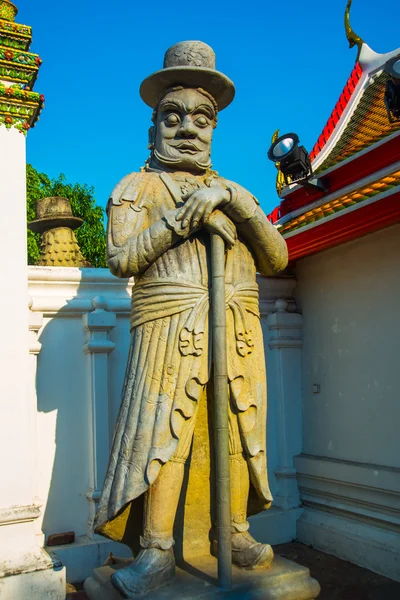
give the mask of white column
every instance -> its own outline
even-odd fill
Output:
[[[96,297],[93,301],[94,311],[83,316],[83,322],[87,335],[87,342],[83,348],[88,357],[89,365],[89,421],[90,425],[89,440],[89,453],[91,465],[89,487],[86,494],[89,501],[89,516],[87,524],[87,536],[93,540],[94,535],[93,528],[94,520],[108,461],[110,449],[109,410],[109,378],[108,355],[115,349],[115,344],[109,340],[109,332],[116,326],[116,314],[105,310],[106,302],[103,297]]]
[[[30,396],[29,332],[27,304],[26,193],[26,168],[25,137],[17,129],[0,126],[0,197],[3,209],[3,217],[0,221],[0,254],[2,259],[0,273],[0,318],[2,322],[2,342],[0,352],[1,375],[0,380],[0,452],[2,459],[0,494],[0,587],[5,598],[23,598],[28,585],[32,591],[28,595],[32,600],[43,597],[46,590],[52,590],[54,600],[60,598],[65,574],[62,570],[53,578],[53,561],[37,544],[34,521],[41,514],[34,502],[34,417]]]
[[[275,505],[286,510],[298,507],[300,503],[300,499],[293,458],[302,452],[302,409],[301,386],[301,369],[302,339],[301,334],[302,318],[300,314],[287,312],[288,302],[284,299],[278,299],[275,303],[275,312],[269,315],[267,321],[269,336],[268,343],[273,361],[268,370],[269,377],[274,377],[275,381],[274,389],[276,394],[273,400],[276,406],[277,420],[277,432],[278,465],[274,472],[278,482],[278,493],[275,497]]]

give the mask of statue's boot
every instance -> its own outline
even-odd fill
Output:
[[[232,536],[231,540],[232,544],[232,563],[241,568],[252,569],[263,567],[267,567],[272,563],[274,556],[273,550],[270,545],[257,542],[248,532],[249,526],[247,519],[247,508],[250,482],[248,467],[247,463],[243,457],[242,452],[234,455],[230,456],[230,476],[231,498],[231,511],[232,515],[231,528]],[[215,539],[212,544],[212,554],[217,557],[218,549],[218,543]]]
[[[236,566],[248,569],[252,569],[270,566],[274,558],[274,554],[271,545],[260,543],[255,540],[248,531],[242,533],[237,533],[232,535],[232,561]]]
[[[134,598],[136,595],[145,593],[169,583],[175,577],[175,561],[172,547],[167,550],[163,550],[156,548],[142,549],[135,560],[131,565],[116,571],[111,577],[111,581],[114,586],[125,599]]]
[[[270,566],[274,558],[274,553],[272,548],[270,545],[257,542],[248,531],[241,533],[233,533],[231,538],[232,546],[232,563],[241,568],[247,569],[266,568]],[[213,539],[212,546],[212,554],[217,557],[218,555],[218,541]]]
[[[163,466],[156,480],[146,493],[144,508],[144,532],[140,542],[142,548],[134,562],[130,565],[116,571],[111,578],[111,582],[124,598],[133,598],[137,595],[146,593],[171,582],[175,575],[175,562],[173,550],[174,541],[173,536],[173,527],[184,474],[184,463],[172,460]]]

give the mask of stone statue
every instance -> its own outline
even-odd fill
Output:
[[[74,231],[83,224],[83,220],[77,217],[73,216],[70,200],[62,197],[47,197],[37,201],[36,206],[36,219],[28,223],[28,228],[35,233],[41,233],[41,253],[37,264],[40,266],[71,267],[91,267],[90,263],[84,258],[79,247]]]
[[[139,497],[144,500],[144,519],[138,556],[131,564],[115,572],[111,582],[123,596],[128,598],[169,582],[175,574],[173,527],[184,474],[184,464],[189,456],[199,403],[212,401],[209,384],[212,377],[212,358],[209,347],[210,232],[218,233],[226,243],[226,295],[228,340],[229,417],[232,514],[232,561],[237,567],[252,568],[269,565],[274,557],[271,546],[257,542],[248,531],[247,510],[250,487],[254,493],[257,511],[268,508],[272,501],[266,469],[266,378],[256,274],[275,275],[287,266],[286,242],[266,217],[254,196],[237,184],[220,177],[211,167],[210,153],[212,137],[219,112],[234,99],[234,85],[226,76],[215,70],[214,50],[200,41],[178,43],[166,52],[163,69],[146,78],[140,89],[142,99],[154,109],[150,138],[151,155],[141,172],[128,174],[114,189],[108,207],[107,253],[110,270],[118,277],[135,277],[132,299],[131,324],[131,346],[114,440],[97,517],[97,532],[119,541],[124,538],[129,517]]]

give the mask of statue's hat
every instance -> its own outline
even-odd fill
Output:
[[[157,105],[164,90],[176,86],[181,86],[197,88],[202,88],[212,95],[218,106],[219,110],[226,108],[233,100],[235,93],[234,83],[226,76],[215,69],[215,54],[212,48],[203,42],[199,41],[185,41],[176,44],[168,49],[165,54],[163,69],[152,74],[143,81],[140,88],[140,94],[145,103],[154,109]]]
[[[70,200],[62,197],[49,197],[38,200],[36,204],[36,219],[28,223],[28,228],[35,233],[42,233],[56,227],[67,227],[74,230],[81,226],[83,222],[83,220],[77,217],[73,216]]]

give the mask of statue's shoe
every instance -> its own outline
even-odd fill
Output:
[[[128,599],[133,598],[139,594],[143,594],[171,582],[175,575],[175,562],[173,548],[167,550],[163,550],[156,548],[142,549],[134,562],[128,566],[118,570],[112,575],[111,580],[113,585],[123,597]]]
[[[232,560],[233,564],[239,567],[247,569],[266,568],[270,566],[274,558],[274,554],[271,546],[267,544],[258,543],[247,531],[242,533],[236,533],[232,534]],[[218,545],[217,541],[213,541],[212,546],[212,554],[217,557],[218,549]]]

